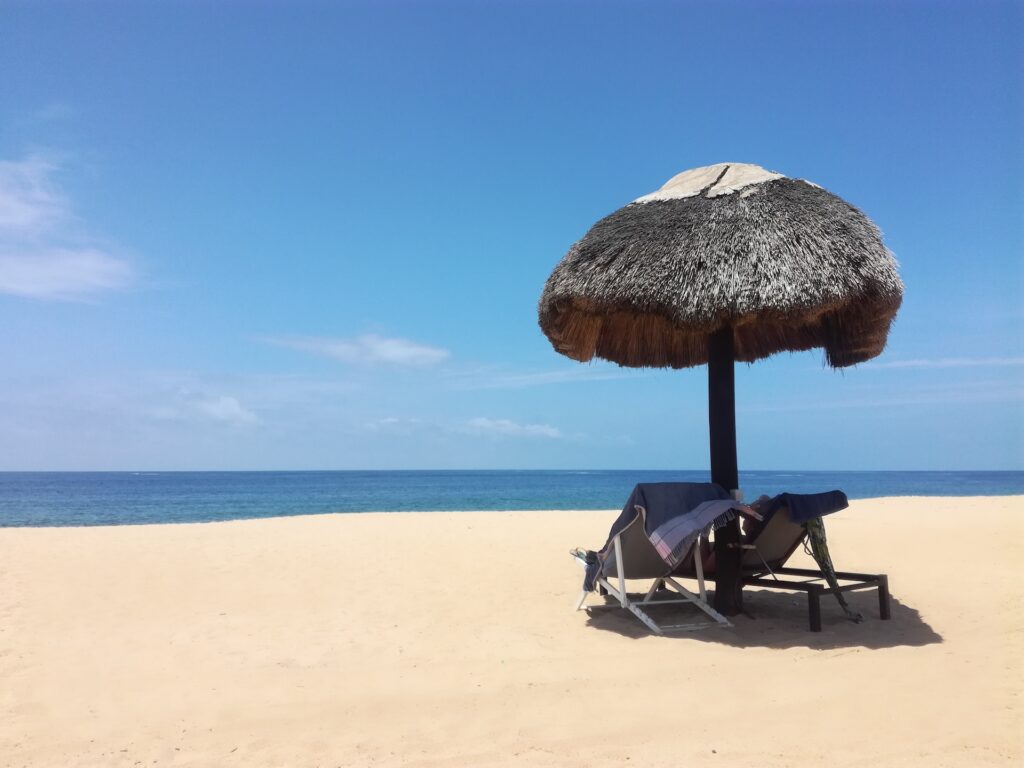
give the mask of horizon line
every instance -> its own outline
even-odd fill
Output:
[[[523,472],[580,473],[629,472],[655,472],[710,473],[710,469],[702,468],[691,469],[669,468],[617,468],[613,469],[577,468],[414,468],[407,469],[353,468],[333,469],[44,469],[0,470],[0,475],[15,474],[243,474],[326,473],[474,473]],[[748,473],[900,473],[910,472],[931,473],[949,473],[953,472],[972,473],[986,472],[999,473],[1024,473],[1024,468],[1006,469],[890,469],[805,469],[784,468],[780,469],[742,469],[739,474]]]

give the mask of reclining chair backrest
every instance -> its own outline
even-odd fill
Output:
[[[657,550],[646,534],[643,515],[638,514],[634,520],[619,533],[625,567],[624,579],[652,579],[667,575],[672,570],[659,554]],[[618,578],[618,569],[614,547],[609,545],[607,554],[602,564],[601,573],[607,578]],[[677,569],[686,566],[692,567],[692,561],[694,549],[693,547]]]
[[[765,564],[774,569],[783,565],[802,542],[807,532],[801,524],[793,522],[787,507],[781,507],[772,514],[769,519],[758,525],[744,539],[744,543],[755,546],[756,550],[744,549],[741,563],[744,570],[763,569]]]
[[[624,578],[635,579],[645,579],[656,578],[666,575],[669,569],[645,533],[643,515],[637,514],[636,518],[619,533],[625,567]],[[609,545],[607,554],[602,566],[602,574],[607,578],[618,578],[618,565],[614,547]]]

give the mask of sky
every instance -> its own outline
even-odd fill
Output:
[[[573,362],[558,355],[537,326],[537,302],[550,270],[594,222],[685,169],[721,162],[747,162],[822,185],[859,207],[879,226],[900,264],[906,295],[882,356],[841,372],[825,367],[820,349],[736,366],[740,469],[1024,469],[1024,5],[1012,2],[431,2],[4,2],[0,8],[0,470],[471,469],[708,468],[707,369],[652,370]]]

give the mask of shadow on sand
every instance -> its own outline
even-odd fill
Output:
[[[894,595],[891,599],[891,620],[881,621],[875,591],[846,594],[851,607],[865,617],[863,623],[857,624],[846,619],[834,597],[822,596],[822,632],[809,632],[807,602],[804,596],[779,591],[746,589],[744,593],[745,614],[731,618],[734,627],[726,628],[711,625],[706,629],[665,634],[664,637],[687,642],[703,642],[742,647],[833,649],[853,647],[876,649],[903,646],[923,646],[942,642],[943,638],[924,621],[916,610],[900,602]],[[634,639],[655,636],[628,611],[612,607],[588,608],[588,626]],[[703,616],[695,607],[686,604],[652,608],[647,612],[658,622],[674,623]],[[587,601],[596,605],[597,598],[592,596]],[[614,602],[607,598],[609,606]]]

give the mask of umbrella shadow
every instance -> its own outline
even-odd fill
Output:
[[[848,648],[880,649],[902,646],[924,646],[943,642],[943,637],[922,619],[919,612],[894,597],[890,599],[891,619],[884,621],[879,618],[877,598],[874,591],[846,594],[851,607],[865,618],[860,624],[847,620],[834,598],[822,597],[822,632],[809,632],[807,602],[805,596],[771,590],[744,590],[745,614],[730,618],[733,626],[728,628],[709,625],[708,629],[664,634],[664,637],[681,641],[714,643],[742,648],[746,647],[831,649]],[[634,639],[656,636],[626,610],[599,606],[588,609],[588,626]],[[693,606],[677,605],[645,609],[656,621],[670,624],[683,620],[698,619],[704,615]],[[612,606],[616,603],[607,597],[606,605]]]

